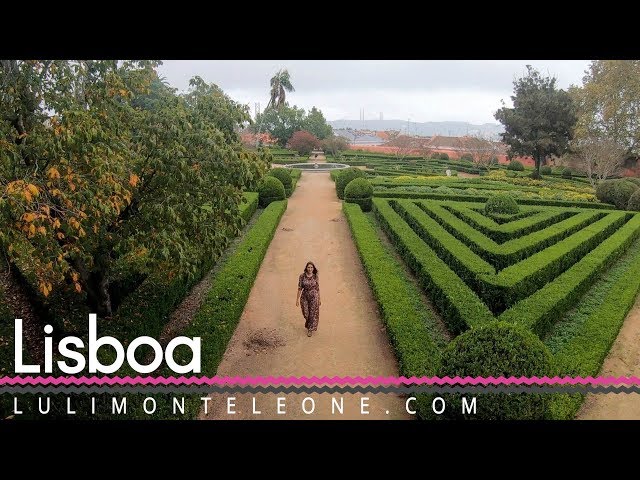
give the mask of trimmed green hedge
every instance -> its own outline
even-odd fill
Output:
[[[490,263],[499,270],[516,263],[570,235],[578,231],[603,217],[605,213],[592,210],[583,211],[568,219],[552,225],[546,228],[506,242],[500,245],[456,216],[441,205],[430,201],[420,201],[416,204],[439,223],[446,230],[465,244],[473,251]],[[449,207],[455,204],[449,203]]]
[[[640,242],[635,241],[622,258],[594,283],[576,306],[575,311],[554,328],[545,342],[554,354],[560,375],[581,376],[596,376],[601,370],[602,364],[615,340],[629,311],[633,306],[640,289]],[[555,395],[550,406],[550,416],[554,419],[572,419],[579,409],[583,399],[582,394],[570,395]]]
[[[508,171],[509,170],[516,171],[523,171],[525,170],[524,166],[520,161],[516,160],[512,160],[507,166]]]
[[[494,321],[464,333],[452,341],[442,354],[442,364],[437,376],[486,377],[553,376],[554,369],[552,356],[547,348],[536,335],[520,327],[503,322]],[[549,401],[548,394],[517,393],[481,394],[477,397],[477,413],[463,415],[461,394],[443,394],[447,406],[443,417],[452,419],[465,418],[483,420],[541,420],[545,418]]]
[[[291,192],[293,193],[302,174],[302,170],[293,168],[289,170],[292,179],[292,183]]]
[[[446,201],[473,202],[483,203],[490,197],[483,195],[455,195],[431,193],[396,191],[385,189],[384,191],[378,190],[374,190],[374,197],[385,198],[402,198],[425,199],[432,199]],[[521,205],[553,206],[572,207],[598,209],[612,209],[616,207],[610,204],[593,202],[570,201],[518,198],[517,203]]]
[[[492,320],[493,316],[487,307],[473,291],[436,254],[411,228],[393,209],[385,199],[373,199],[373,209],[380,224],[388,235],[407,264],[417,277],[425,290],[430,293],[431,299],[437,307],[451,332],[459,333],[473,326]]]
[[[242,202],[239,207],[240,217],[244,220],[245,224],[248,223],[251,218],[256,211],[258,207],[259,194],[256,192],[244,192]]]
[[[564,312],[573,307],[597,277],[609,267],[628,247],[640,234],[640,215],[635,215],[632,219],[588,253],[583,255],[580,260],[542,288],[503,313],[498,317],[502,320],[520,324],[530,329],[542,337],[549,328]]]
[[[369,212],[371,209],[373,188],[367,179],[363,178],[357,178],[348,183],[344,191],[344,197],[346,202],[359,204],[364,212]]]
[[[273,202],[283,200],[286,198],[286,194],[284,186],[280,180],[272,176],[265,176],[258,187],[259,195],[259,203],[262,208],[264,208]]]
[[[339,174],[337,176],[335,180],[336,192],[339,199],[344,199],[344,191],[347,185],[354,179],[366,176],[366,173],[360,169],[351,167],[351,168],[339,170]]]
[[[470,208],[457,204],[452,203],[444,205],[446,209],[450,211],[467,223],[498,243],[502,243],[545,228],[577,214],[576,210],[563,211],[558,209],[548,209],[521,219],[517,219],[505,224],[499,224],[490,218]]]
[[[291,170],[286,168],[273,168],[266,174],[278,179],[282,184],[285,190],[286,197],[290,196],[293,190],[293,183],[291,175]]]
[[[374,226],[357,205],[344,203],[343,209],[371,287],[398,359],[401,376],[432,376],[436,374],[439,364],[440,350],[446,343],[444,336],[438,331],[435,317],[422,303],[419,290],[408,278],[404,269],[380,241]]]
[[[495,274],[495,268],[476,254],[467,246],[445,230],[440,225],[412,202],[405,200],[389,201],[392,207],[430,247],[436,251],[439,257],[445,261],[461,278],[477,292],[480,290],[477,280],[481,274]]]
[[[243,311],[266,251],[274,235],[280,220],[287,207],[287,200],[273,202],[265,209],[237,249],[233,256],[228,259],[223,268],[214,276],[211,288],[191,323],[181,335],[189,337],[202,337],[202,375],[211,376],[215,374],[221,359]],[[176,362],[185,363],[190,359],[181,357],[176,349]]]
[[[502,270],[495,276],[482,275],[483,289],[482,296],[490,307],[493,312],[500,313],[522,299],[530,295],[531,291],[535,291],[554,279],[568,268],[574,264],[625,223],[627,215],[622,212],[614,212],[559,242],[521,261],[517,265],[513,265]]]
[[[513,197],[509,195],[505,194],[498,194],[490,197],[485,204],[484,209],[485,213],[514,214],[516,214],[520,211],[518,205]]]

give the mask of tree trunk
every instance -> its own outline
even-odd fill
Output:
[[[87,293],[88,305],[92,311],[101,316],[112,316],[112,305],[109,290],[109,280],[104,268],[100,268],[101,263],[97,261],[93,271],[89,271],[84,263],[78,260],[74,262],[75,269],[79,272],[82,286]]]

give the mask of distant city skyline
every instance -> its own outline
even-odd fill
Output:
[[[264,109],[269,101],[269,79],[281,68],[288,68],[295,91],[287,94],[287,102],[307,110],[314,106],[320,109],[328,120],[363,120],[376,120],[383,119],[423,122],[461,121],[476,124],[497,123],[492,114],[502,106],[501,100],[510,105],[514,79],[526,73],[526,65],[531,65],[542,73],[557,77],[559,88],[567,88],[571,85],[580,85],[590,60],[537,60],[407,61],[386,60],[382,61],[310,60],[202,60],[170,60],[165,62],[158,70],[173,87],[186,91],[190,77],[198,75],[208,82],[217,84],[228,95],[236,101],[248,105],[253,116],[257,102]]]

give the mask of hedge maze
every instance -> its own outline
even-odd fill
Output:
[[[555,206],[547,202],[519,204],[519,212],[512,214],[486,212],[482,202],[421,198],[392,198],[374,197],[373,216],[434,306],[450,334],[454,336],[496,320],[516,324],[529,330],[550,346],[556,360],[555,368],[558,375],[596,375],[620,327],[640,288],[638,273],[640,262],[640,214],[605,208],[585,208],[577,204],[573,206]],[[564,395],[552,404],[550,418],[572,418],[583,399]],[[355,239],[359,226],[358,217],[366,215],[350,206],[347,214]],[[370,273],[374,260],[358,245],[363,262],[375,292],[375,280]],[[403,344],[391,336],[402,366]],[[432,353],[438,339],[429,339],[424,350]],[[616,273],[608,283],[606,274],[613,265]],[[604,313],[600,307],[604,302],[610,308]],[[600,299],[596,302],[588,302],[592,294]],[[420,328],[419,336],[427,334]],[[384,303],[378,298],[382,311]]]

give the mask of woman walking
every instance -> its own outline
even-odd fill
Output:
[[[311,337],[313,332],[317,330],[319,318],[319,308],[321,304],[319,288],[319,284],[318,271],[313,262],[307,262],[304,272],[299,276],[297,297],[296,298],[296,306],[301,305],[302,313],[305,320],[305,327],[307,330],[307,336]]]

